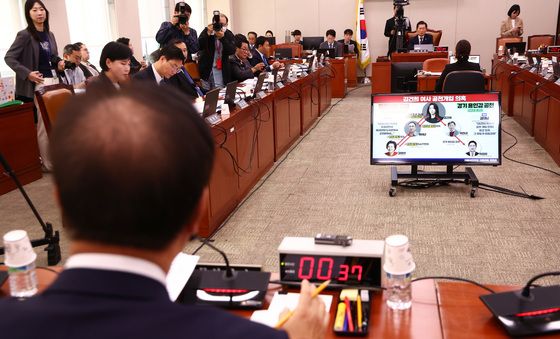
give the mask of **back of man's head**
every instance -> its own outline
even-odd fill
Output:
[[[68,44],[64,47],[63,52],[63,56],[70,55],[75,51],[80,52],[80,46],[76,44]]]
[[[184,228],[192,223],[211,172],[214,150],[214,141],[207,126],[180,92],[170,87],[163,91],[152,85],[141,83],[134,83],[120,91],[92,90],[81,96],[71,99],[59,115],[51,139],[51,152],[54,164],[54,178],[58,190],[65,226],[73,239],[111,245],[153,250],[160,250],[169,245]]]
[[[255,48],[261,48],[259,47],[264,46],[267,40],[267,38],[263,36],[259,36],[256,40],[255,44]]]
[[[169,44],[164,47],[160,50],[159,58],[163,57],[167,60],[178,60],[182,63],[184,63],[185,59],[185,57],[183,53],[179,48],[174,45]]]

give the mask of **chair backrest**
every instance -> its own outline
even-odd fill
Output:
[[[422,69],[425,71],[436,72],[442,72],[447,64],[449,63],[449,59],[447,58],[431,58],[431,59],[424,60]]]
[[[40,113],[48,135],[50,135],[51,128],[54,123],[59,112],[66,103],[69,98],[75,93],[72,85],[60,84],[55,85],[45,86],[35,92],[36,97],[39,107]]]
[[[442,30],[437,30],[427,29],[426,33],[432,35],[433,41],[433,45],[438,47],[442,36]],[[417,31],[412,31],[414,32],[408,32],[406,33],[407,41],[408,41],[418,35]]]
[[[184,64],[184,66],[185,68],[193,80],[196,82],[200,80],[200,74],[197,63],[192,61],[189,61]]]
[[[528,37],[528,49],[533,50],[538,49],[540,45],[549,46],[554,45],[554,35],[533,35]]]
[[[483,74],[478,71],[467,70],[463,71],[454,71],[449,73],[444,80],[443,87],[443,92],[452,93],[480,93],[485,92],[485,80]]]
[[[522,42],[522,37],[500,37],[496,38],[496,53],[498,53],[500,45],[501,47],[502,45],[502,49],[505,50],[505,44],[508,43],[518,42]]]
[[[270,51],[271,49],[271,53],[270,57],[275,55],[275,50],[278,49],[291,49],[292,51],[292,57],[296,57],[298,58],[302,56],[303,51],[303,47],[301,44],[297,43],[279,43],[281,44],[272,45]]]

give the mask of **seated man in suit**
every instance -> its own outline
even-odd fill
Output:
[[[207,212],[208,186],[214,158],[215,144],[210,130],[191,105],[185,105],[181,92],[173,89],[162,91],[150,83],[137,83],[118,91],[104,92],[101,88],[71,99],[58,116],[51,138],[51,150],[54,162],[54,180],[65,228],[72,240],[70,250],[71,254],[58,278],[41,294],[28,299],[4,298],[0,301],[0,324],[3,338],[41,338],[45,339],[96,338],[267,338],[324,338],[328,318],[322,298],[312,298],[313,288],[306,280],[302,285],[299,303],[292,316],[280,331],[239,317],[219,309],[172,302],[165,286],[167,273],[174,258],[197,230],[198,224]]]
[[[169,84],[176,87],[185,93],[194,98],[203,97],[204,95],[202,90],[195,82],[183,65],[179,71],[179,72],[172,76],[168,81]],[[181,50],[186,60],[188,56],[188,50],[186,45],[184,41],[178,39],[174,39],[170,41],[170,45],[173,45]]]
[[[281,62],[276,61],[271,64],[268,61],[266,55],[270,47],[269,41],[263,36],[261,36],[256,39],[255,48],[252,53],[253,57],[249,61],[252,66],[256,66],[260,63],[264,63],[264,69],[268,72],[272,71],[273,69],[277,69],[281,67]],[[259,72],[255,73],[255,76],[257,76],[261,73]]]
[[[409,51],[414,49],[414,45],[433,45],[433,38],[431,34],[427,34],[427,23],[423,21],[419,21],[417,24],[416,29],[417,35],[409,41],[408,47]]]
[[[155,84],[162,85],[170,78],[180,71],[183,65],[185,59],[182,51],[173,45],[169,45],[161,49],[158,60],[145,69],[137,73],[133,76],[133,80],[141,80],[155,82]]]
[[[330,29],[326,31],[326,41],[322,42],[319,47],[319,48],[324,49],[335,49],[335,56],[338,57],[342,57],[343,55],[343,45],[335,40],[336,38],[336,32],[334,29]]]
[[[64,83],[68,85],[72,85],[76,89],[80,89],[85,88],[85,84],[86,78],[83,71],[79,66],[81,61],[81,56],[80,47],[76,44],[69,44],[64,47],[63,52],[63,56],[65,63],[65,67],[64,71],[60,73],[62,77]]]
[[[352,40],[353,35],[353,31],[350,29],[346,29],[344,32],[344,39],[337,41],[343,44],[343,49],[344,51],[344,46],[346,46],[347,53],[354,54],[356,54],[358,50],[358,45],[356,41]]]
[[[81,57],[81,61],[79,66],[82,70],[86,78],[86,79],[91,77],[94,76],[98,76],[99,74],[99,70],[93,64],[89,62],[90,56],[89,51],[87,47],[84,43],[80,42],[75,43],[80,49]]]
[[[249,44],[249,48],[251,51],[251,52],[256,48],[255,44],[256,46],[257,33],[253,31],[249,31],[247,35],[247,39]]]
[[[229,63],[231,81],[237,80],[239,82],[243,82],[244,80],[253,78],[257,74],[262,71],[265,67],[264,62],[258,62],[254,67],[249,63],[248,58],[251,53],[248,46],[248,42],[244,35],[238,33],[235,37],[236,52],[230,56],[228,61]]]
[[[441,75],[437,81],[435,88],[435,92],[442,92],[444,82],[447,75],[451,72],[455,71],[468,70],[481,71],[479,63],[472,63],[468,61],[471,50],[471,44],[466,40],[460,40],[457,44],[455,50],[455,54],[457,61],[456,63],[448,64],[445,67]]]

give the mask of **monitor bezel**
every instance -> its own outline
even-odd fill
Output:
[[[502,137],[501,132],[502,128],[501,101],[501,92],[491,91],[490,92],[478,93],[424,93],[418,92],[405,94],[401,93],[374,94],[371,96],[370,119],[370,132],[369,149],[370,165],[392,166],[401,165],[441,165],[446,166],[450,165],[479,166],[498,166],[502,165]],[[432,94],[449,96],[447,95],[466,95],[489,94],[493,94],[497,95],[499,117],[498,124],[498,152],[499,154],[498,161],[493,163],[485,162],[478,162],[456,161],[459,159],[452,159],[448,160],[440,159],[431,159],[411,161],[410,159],[386,159],[392,161],[376,161],[373,157],[373,107],[376,97],[389,96],[405,96],[432,95]]]

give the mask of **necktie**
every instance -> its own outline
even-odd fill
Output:
[[[332,49],[333,47],[333,45],[331,44],[329,44],[329,49]]]
[[[188,72],[183,68],[182,70],[186,77],[188,81],[194,88],[199,96],[199,97],[203,97],[204,95],[200,89],[196,84]]]
[[[265,66],[266,67],[268,67],[269,66],[266,56],[265,56],[261,54],[263,61],[263,62]]]
[[[419,37],[419,44],[422,44],[423,38],[421,37]]]

